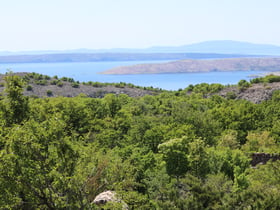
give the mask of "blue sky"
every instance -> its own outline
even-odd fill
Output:
[[[0,0],[0,51],[45,50],[59,50],[84,48],[97,49],[120,48],[144,48],[152,46],[176,46],[211,40],[231,40],[280,45],[280,11],[280,0]]]

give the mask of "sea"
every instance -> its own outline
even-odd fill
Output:
[[[242,79],[249,80],[253,77],[266,73],[263,71],[245,71],[223,72],[192,73],[157,74],[115,75],[100,74],[100,72],[116,67],[147,63],[155,63],[170,62],[168,61],[157,60],[155,61],[113,61],[91,62],[76,62],[54,63],[10,63],[0,64],[0,73],[6,73],[7,71],[18,72],[34,72],[50,76],[67,77],[73,78],[75,81],[84,82],[92,81],[97,82],[105,82],[114,83],[123,82],[146,87],[151,87],[169,90],[176,90],[185,88],[191,84],[208,83],[219,83],[224,85],[237,84]]]

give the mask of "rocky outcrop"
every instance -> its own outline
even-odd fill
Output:
[[[272,96],[274,91],[279,90],[280,90],[280,84],[279,82],[276,82],[272,83],[268,83],[252,84],[251,87],[247,88],[248,89],[241,90],[236,86],[227,87],[217,93],[219,95],[227,98],[228,94],[230,93],[235,96],[235,99],[242,99],[250,101],[254,103],[260,103],[263,101],[271,99]]]
[[[124,208],[124,210],[128,209],[128,207],[126,203],[117,197],[116,193],[113,191],[107,191],[103,192],[97,195],[94,200],[93,203],[100,206],[101,205],[103,205],[107,203],[107,202],[120,203],[121,203],[122,207],[123,210]]]
[[[253,153],[252,155],[252,159],[251,164],[253,167],[257,165],[258,164],[266,164],[267,162],[267,161],[271,160],[273,161],[280,160],[280,156],[279,154],[275,154],[261,153]]]

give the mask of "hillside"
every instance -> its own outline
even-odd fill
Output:
[[[141,64],[130,66],[117,67],[106,71],[100,73],[107,74],[146,74],[169,73],[187,73],[200,72],[223,71],[245,71],[249,70],[256,71],[275,71],[280,70],[280,58],[279,57],[275,58],[235,58],[203,60],[192,60],[194,59],[183,60],[165,63],[149,64]]]
[[[96,82],[80,83],[75,81],[71,78],[63,77],[62,78],[52,77],[35,73],[15,73],[20,76],[25,80],[27,84],[25,89],[23,93],[27,96],[38,97],[56,97],[60,96],[67,97],[74,97],[83,94],[86,96],[94,98],[103,98],[106,94],[111,93],[119,95],[120,94],[125,94],[132,97],[138,97],[146,95],[150,95],[154,94],[160,90],[150,88],[138,87],[132,84],[120,83],[102,83]],[[3,77],[6,75],[0,75],[0,82],[1,86],[0,88],[0,92],[4,90],[4,82]]]
[[[25,82],[29,84],[25,88],[31,91],[37,89],[54,87],[70,93],[86,85],[94,90],[96,85],[105,88],[107,84],[93,83],[81,84],[70,78],[58,78],[32,73],[23,73],[15,75],[9,73],[5,79],[6,90],[0,101],[0,191],[0,209],[86,209],[90,210],[103,209],[141,209],[145,210],[156,209],[234,209],[280,209],[280,184],[279,180],[280,166],[279,156],[280,146],[280,111],[279,107],[280,91],[274,93],[271,100],[255,104],[245,100],[234,100],[245,94],[252,94],[259,91],[263,96],[267,95],[265,91],[279,89],[280,76],[269,75],[265,77],[253,79],[249,82],[242,80],[235,86],[226,87],[219,84],[208,84],[204,83],[190,86],[183,90],[173,91],[159,91],[160,94],[131,97],[124,95],[108,94],[101,98],[79,97],[48,97],[44,91],[42,98],[26,97],[21,93]],[[131,85],[121,83],[110,85],[126,87]],[[216,95],[225,93],[224,98]],[[139,91],[145,88],[134,88]]]
[[[236,99],[242,99],[255,103],[260,103],[267,100],[271,99],[274,92],[275,91],[280,90],[280,82],[274,82],[276,83],[272,83],[266,84],[268,83],[257,84],[253,84],[249,87],[246,89],[241,91],[237,86],[235,86],[227,87],[217,93],[217,94],[226,98],[230,95],[232,95]]]
[[[23,92],[25,96],[37,97],[41,98],[50,97],[75,97],[81,95],[92,98],[102,98],[107,94],[111,93],[116,95],[125,94],[131,97],[141,97],[147,95],[157,95],[164,92],[178,92],[176,91],[170,91],[158,89],[156,88],[136,86],[132,84],[120,83],[103,83],[95,82],[79,83],[71,78],[63,77],[62,78],[52,77],[35,73],[13,73],[21,77],[25,80],[26,84]],[[240,99],[246,100],[257,104],[270,99],[275,91],[280,90],[280,81],[275,82],[269,82],[251,83],[248,87],[241,90],[237,85],[225,86],[218,84],[219,88],[215,91],[209,90],[211,85],[204,83],[195,85],[191,91],[189,87],[186,87],[186,94],[189,95],[193,93],[203,93],[206,97],[210,97],[213,95],[218,95],[225,98]],[[4,82],[3,78],[5,75],[0,75],[0,92],[4,91]],[[217,84],[211,84],[214,86]]]

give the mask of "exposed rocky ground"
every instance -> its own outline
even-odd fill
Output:
[[[95,82],[89,83],[79,83],[74,81],[70,78],[51,78],[44,75],[34,74],[32,79],[32,73],[15,73],[25,79],[27,84],[24,90],[24,95],[28,96],[39,97],[55,97],[59,96],[68,97],[74,97],[83,94],[89,97],[98,98],[103,98],[107,93],[120,94],[125,94],[132,97],[140,97],[146,95],[150,95],[154,94],[159,90],[148,88],[141,88],[134,86],[130,84],[121,83],[111,84],[104,84]],[[0,92],[4,91],[4,81],[3,79],[4,75],[0,75]]]
[[[131,84],[120,83],[112,84],[105,84],[96,82],[88,83],[79,83],[70,78],[64,78],[48,77],[48,76],[31,73],[15,73],[25,79],[27,84],[24,90],[24,95],[28,96],[39,97],[56,97],[60,96],[65,97],[74,97],[83,94],[88,97],[97,98],[103,98],[106,94],[111,93],[119,95],[120,94],[125,94],[131,97],[140,97],[146,95],[153,95],[157,94],[161,92],[161,90],[157,89],[138,87]],[[274,91],[280,90],[280,82],[275,82],[271,83],[263,83],[253,84],[249,87],[241,90],[238,86],[231,86],[223,88],[222,90],[215,94],[228,98],[237,99],[242,99],[250,101],[254,103],[260,103],[271,98]],[[0,92],[4,91],[4,81],[3,79],[4,75],[0,75]]]
[[[272,96],[273,92],[276,90],[280,90],[280,84],[279,82],[275,82],[273,83],[268,83],[252,84],[251,87],[248,88],[243,90],[240,90],[237,86],[227,87],[220,91],[218,94],[224,97],[229,97],[229,95],[232,95],[234,98],[239,99],[244,99],[250,101],[254,103],[261,103],[262,101],[269,100]]]

